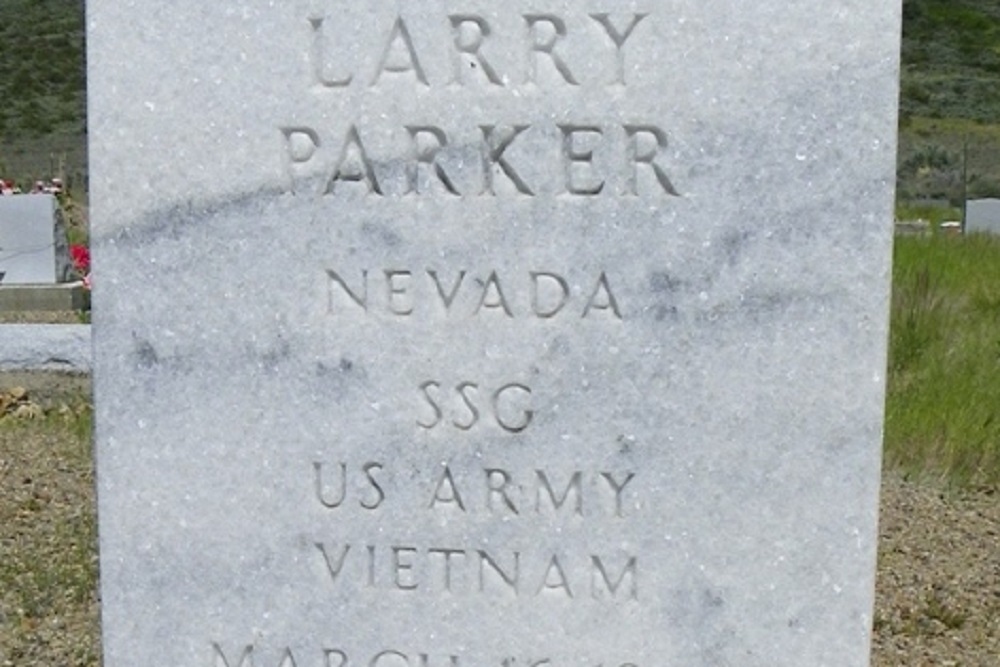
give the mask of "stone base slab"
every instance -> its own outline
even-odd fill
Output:
[[[0,325],[0,371],[55,371],[80,374],[89,373],[91,369],[91,329],[89,325],[29,325]]]
[[[49,285],[22,285],[0,286],[0,312],[25,311],[58,311],[81,310],[89,308],[90,298],[89,292],[84,290],[80,282]]]

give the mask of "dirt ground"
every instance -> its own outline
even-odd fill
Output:
[[[46,407],[56,406],[61,403],[78,403],[90,401],[92,383],[89,375],[72,375],[63,373],[25,372],[0,372],[0,392],[11,387],[22,387],[26,389],[31,399]]]
[[[877,667],[997,667],[1000,663],[1000,496],[995,489],[980,489],[961,493],[947,492],[932,484],[908,481],[890,472],[883,479],[875,625],[873,640],[873,664]]]
[[[29,665],[97,667],[99,659],[96,537],[90,433],[88,378],[56,375],[0,374],[0,389],[23,385],[31,402],[45,410],[45,416],[31,420],[0,416],[0,667]],[[880,548],[872,664],[877,667],[996,667],[1000,664],[1000,495],[994,488],[955,492],[927,482],[916,482],[889,471],[883,479]]]

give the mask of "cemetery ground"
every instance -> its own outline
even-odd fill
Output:
[[[1000,657],[1000,417],[1000,238],[897,237],[886,415],[886,443],[881,508],[879,562],[872,663],[877,667],[945,666],[994,667]],[[90,383],[87,377],[0,373],[0,667],[31,665],[99,666],[100,662],[97,544],[91,433]]]

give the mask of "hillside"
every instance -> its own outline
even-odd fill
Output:
[[[958,206],[966,189],[970,197],[1000,195],[1000,4],[994,0],[904,0],[900,117],[900,138],[897,197],[899,201],[927,199],[949,200]]]
[[[85,168],[85,70],[83,0],[1,0],[0,5],[0,145],[0,174],[24,180],[51,175],[62,168],[68,180],[82,181]]]
[[[904,0],[903,60],[901,107],[901,117],[953,118],[1000,124],[1000,4],[993,0]]]

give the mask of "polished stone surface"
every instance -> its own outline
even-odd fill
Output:
[[[894,176],[899,3],[596,2],[170,2],[88,2],[92,216],[95,267],[95,382],[105,664],[379,667],[859,666],[866,664],[872,608]]]

